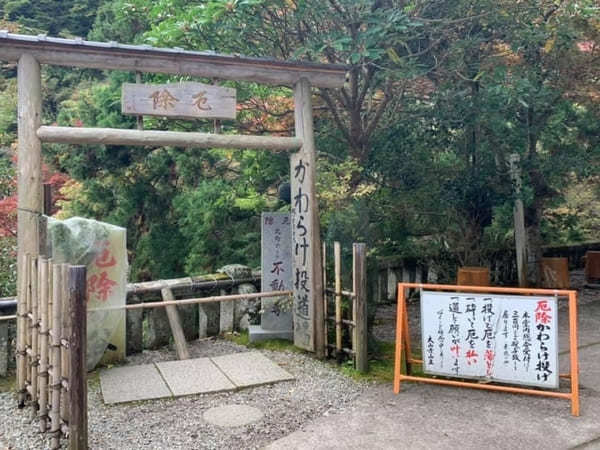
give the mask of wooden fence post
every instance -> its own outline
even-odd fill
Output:
[[[366,298],[367,290],[366,267],[366,245],[363,243],[355,243],[353,246],[353,290],[355,295],[353,301],[354,340],[355,364],[357,370],[364,373],[368,371],[368,355],[367,314],[367,303]]]
[[[86,335],[87,331],[86,316],[86,266],[70,266],[69,271],[69,306],[71,329],[69,340],[69,376],[68,380],[69,386],[69,449],[74,450],[83,450],[88,448],[87,421],[87,377],[86,354]]]

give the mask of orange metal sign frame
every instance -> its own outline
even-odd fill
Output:
[[[410,381],[505,392],[543,396],[567,399],[571,401],[571,411],[574,416],[579,416],[579,385],[578,378],[579,374],[577,340],[577,292],[573,290],[510,288],[470,286],[410,283],[398,283],[398,289],[394,381],[394,393],[399,394],[401,381]],[[514,294],[549,295],[568,298],[569,325],[570,374],[560,374],[560,378],[569,378],[571,383],[570,392],[561,392],[522,388],[491,384],[484,384],[435,378],[429,378],[410,375],[411,364],[422,364],[423,360],[412,358],[405,292],[406,288],[424,288],[430,290]],[[401,362],[403,354],[406,359],[406,374],[401,374]]]

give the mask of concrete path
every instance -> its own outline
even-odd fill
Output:
[[[573,417],[570,412],[570,402],[566,400],[410,383],[402,383],[400,394],[394,396],[391,384],[379,385],[369,388],[349,410],[339,414],[321,417],[302,429],[271,444],[268,449],[432,449],[547,449],[600,449],[600,301],[580,306],[579,319],[580,417]],[[561,314],[560,327],[560,360],[561,372],[567,372],[569,367],[567,316],[565,309]],[[568,381],[563,380],[560,385],[568,388]]]
[[[294,379],[295,378],[259,352],[245,352],[216,357],[163,362],[138,366],[125,366],[108,369],[101,372],[100,379],[104,402],[110,404],[196,394],[212,393]]]

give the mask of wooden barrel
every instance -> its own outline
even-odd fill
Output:
[[[600,251],[587,251],[585,258],[585,276],[586,282],[591,283],[600,283]]]
[[[457,280],[457,285],[476,286],[490,286],[490,272],[489,268],[483,267],[461,267],[458,269]]]
[[[564,257],[542,257],[540,264],[540,281],[541,287],[545,288],[564,289],[569,288],[570,284],[569,277],[568,258]]]

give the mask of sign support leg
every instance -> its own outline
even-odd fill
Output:
[[[395,358],[394,381],[394,393],[398,394],[400,390],[401,372],[401,361],[403,350],[403,343],[405,316],[404,308],[405,300],[405,289],[403,285],[399,283],[398,288],[397,310],[396,329],[396,339]]]

